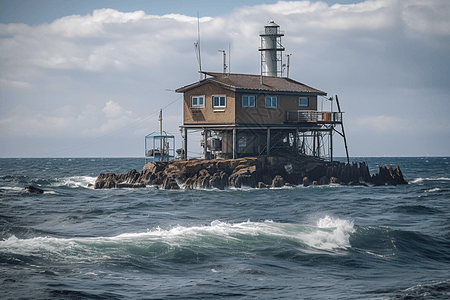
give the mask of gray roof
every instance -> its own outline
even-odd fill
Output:
[[[243,91],[281,92],[286,93],[297,93],[321,95],[326,95],[326,93],[306,85],[289,78],[281,77],[274,77],[257,75],[241,74],[232,74],[209,72],[201,72],[209,76],[207,78],[195,83],[177,89],[176,92],[185,92],[208,83],[212,83],[234,91],[242,92]]]

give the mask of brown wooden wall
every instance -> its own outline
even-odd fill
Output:
[[[264,94],[253,94],[245,93],[245,94],[257,96],[256,107],[242,107],[242,93],[236,93],[236,123],[256,124],[276,124],[285,123],[287,111],[308,110],[317,110],[317,96],[309,96],[309,107],[299,107],[299,99],[300,95],[296,95]],[[278,96],[278,108],[265,108],[265,98],[267,96]]]
[[[184,124],[235,124],[235,103],[234,92],[224,88],[211,84],[206,84],[204,85],[184,93]],[[213,107],[212,98],[213,95],[226,95],[226,107],[214,109]],[[205,95],[205,108],[191,108],[191,96],[200,96]]]
[[[242,107],[242,97],[243,93],[238,93],[210,83],[208,83],[184,93],[184,118],[183,125],[204,124],[233,124],[237,123],[254,124],[281,124],[285,122],[287,111],[308,110],[317,110],[317,96],[309,96],[309,107],[299,107],[299,95],[268,94],[260,93],[244,93],[256,96],[256,107]],[[212,95],[226,95],[226,108],[213,108]],[[191,96],[201,96],[205,96],[205,108],[191,108]],[[265,108],[265,98],[267,96],[278,96],[278,108]]]

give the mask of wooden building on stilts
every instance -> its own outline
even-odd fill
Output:
[[[202,143],[204,158],[221,158],[225,159],[264,155],[269,155],[275,151],[280,150],[333,159],[333,136],[335,132],[342,136],[347,150],[342,117],[337,97],[326,97],[327,93],[286,77],[282,77],[282,53],[285,49],[281,44],[281,38],[284,34],[276,23],[270,21],[261,33],[261,75],[203,72],[205,78],[192,84],[180,88],[175,91],[184,94],[184,116],[181,128],[184,138],[184,152],[186,158],[188,151],[188,132],[201,129],[203,137]],[[320,97],[337,103],[338,111],[318,111],[318,101]],[[342,131],[337,130],[338,125]]]

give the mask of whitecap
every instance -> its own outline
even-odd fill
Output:
[[[57,181],[51,185],[54,186],[58,187],[63,186],[71,188],[77,188],[81,187],[86,188],[93,188],[89,186],[94,185],[97,178],[98,177],[84,176],[74,176],[70,177],[66,177],[58,179],[55,180]]]

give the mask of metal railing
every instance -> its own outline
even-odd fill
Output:
[[[287,111],[287,115],[286,122],[307,122],[328,123],[342,123],[342,113],[338,112],[322,112],[307,110],[302,110],[300,111]]]

